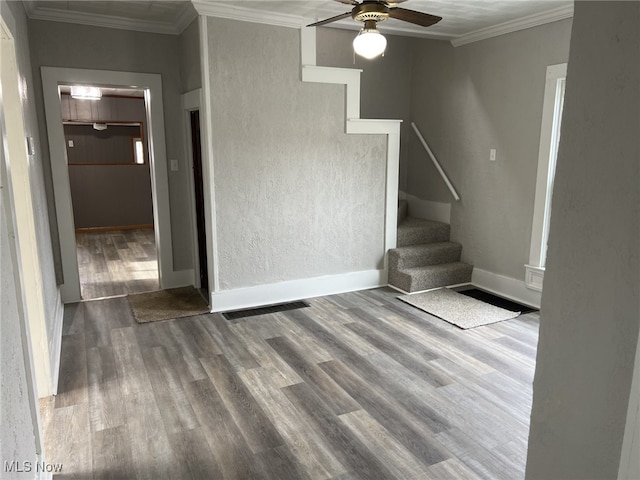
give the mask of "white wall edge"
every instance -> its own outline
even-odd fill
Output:
[[[302,82],[309,82],[346,85],[346,119],[360,119],[360,77],[362,70],[330,67],[322,67],[310,65],[302,65]],[[310,39],[307,37],[301,36],[302,41]]]
[[[185,153],[185,158],[188,170],[187,179],[189,195],[189,209],[190,213],[189,217],[191,224],[190,229],[192,236],[192,253],[193,275],[191,284],[200,288],[199,244],[196,214],[195,184],[194,173],[191,120],[190,116],[193,111],[200,110],[201,103],[202,89],[198,88],[181,95],[181,102],[183,118],[183,129]]]
[[[428,220],[437,221],[450,224],[451,212],[451,203],[438,202],[421,199],[419,197],[401,191],[400,198],[407,201],[408,205],[408,210],[409,216]]]
[[[303,299],[380,287],[386,285],[387,270],[368,270],[363,271],[281,282],[280,283],[260,285],[216,292],[212,293],[212,312],[219,312],[274,304]]]
[[[640,457],[637,452],[640,446],[640,335],[637,344],[628,407],[623,440],[619,467],[618,476],[618,480],[631,480],[640,478]]]
[[[181,95],[181,102],[183,110],[191,111],[200,109],[201,104],[202,88],[197,88]]]
[[[400,135],[400,126],[403,120],[371,119],[349,118],[346,125],[346,133],[351,134],[373,134],[396,135]]]
[[[60,288],[58,291],[56,302],[56,309],[54,317],[54,332],[51,339],[50,350],[51,364],[52,394],[57,394],[58,388],[59,375],[61,356],[62,333],[64,321],[64,306],[61,295]]]
[[[480,288],[526,305],[539,309],[541,301],[541,294],[528,288],[523,281],[495,273],[474,267],[472,275],[472,284]]]
[[[48,472],[44,469],[36,468],[36,474],[35,478],[39,480],[53,480],[53,472]],[[42,452],[37,455],[36,461],[41,465],[43,463],[47,464],[48,463],[43,452]]]
[[[456,47],[522,30],[565,19],[573,17],[574,5],[569,5],[552,9],[544,12],[531,15],[478,30],[451,40],[451,44]]]
[[[301,76],[303,82],[313,82],[346,85],[345,134],[381,134],[387,136],[387,147],[385,173],[385,215],[383,257],[383,270],[385,278],[381,285],[387,284],[388,254],[389,249],[395,248],[397,240],[397,223],[399,171],[400,135],[401,120],[375,119],[360,119],[360,86],[362,70],[358,69],[327,67],[315,65],[316,55],[316,28],[306,31],[300,35],[301,47]],[[301,30],[307,30],[305,26]]]
[[[544,92],[537,166],[536,187],[535,193],[529,259],[529,265],[543,265],[546,257],[546,246],[543,242],[546,236],[547,216],[551,213],[547,208],[547,195],[550,187],[549,180],[549,173],[550,154],[553,142],[553,129],[556,105],[557,88],[558,80],[567,76],[567,63],[547,66],[545,76],[545,88]]]
[[[211,305],[213,292],[219,290],[219,273],[218,268],[219,262],[217,234],[217,218],[215,197],[214,150],[213,141],[212,100],[211,85],[209,81],[209,71],[210,67],[209,56],[208,35],[207,16],[200,16],[199,22],[202,86],[201,109],[200,121],[201,125],[202,171],[204,191],[205,225],[206,230],[208,274],[210,295],[209,304]]]

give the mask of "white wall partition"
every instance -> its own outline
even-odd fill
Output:
[[[386,285],[386,251],[395,246],[398,189],[399,121],[360,119],[360,72],[354,69],[330,68],[315,65],[315,29],[302,27],[303,21],[289,28],[207,17],[203,33],[205,119],[211,137],[206,149],[211,168],[215,169],[212,203],[215,250],[212,307],[218,311]]]

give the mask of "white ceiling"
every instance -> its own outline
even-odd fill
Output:
[[[27,0],[25,4],[30,18],[53,20],[163,33],[179,34],[198,14],[202,14],[277,25],[298,26],[350,11],[350,6],[331,0],[237,0],[233,1],[197,0],[190,1],[160,0]],[[402,3],[400,7],[441,16],[444,20],[433,26],[424,28],[390,18],[379,25],[380,31],[384,32],[449,40],[456,44],[461,44],[570,17],[573,12],[573,0],[409,0]],[[330,24],[334,27],[358,29],[361,25],[349,19]]]

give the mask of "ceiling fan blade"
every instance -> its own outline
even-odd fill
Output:
[[[334,0],[334,1],[345,4],[353,5],[357,5],[359,3],[355,0]]]
[[[347,13],[342,14],[314,23],[307,25],[307,27],[311,27],[324,25],[329,23],[343,19],[349,17],[351,17],[351,12],[347,12]]]
[[[392,8],[389,12],[389,17],[426,27],[430,26],[442,20],[442,17],[432,15],[402,8]]]

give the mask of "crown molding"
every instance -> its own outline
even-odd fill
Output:
[[[569,5],[549,10],[545,12],[531,15],[482,29],[463,35],[451,40],[452,45],[456,47],[472,43],[486,39],[553,22],[573,17],[574,5]]]
[[[30,1],[23,2],[28,16],[30,19],[62,22],[125,30],[130,30],[151,33],[178,35],[197,17],[197,12],[193,9],[189,3],[186,3],[179,16],[170,23],[156,21],[138,20],[116,16],[84,13],[72,11],[63,11],[40,6],[34,6]]]
[[[205,0],[192,0],[192,3],[199,15],[223,18],[262,24],[294,28],[299,28],[314,21],[297,15],[271,12],[219,3],[212,3]]]

